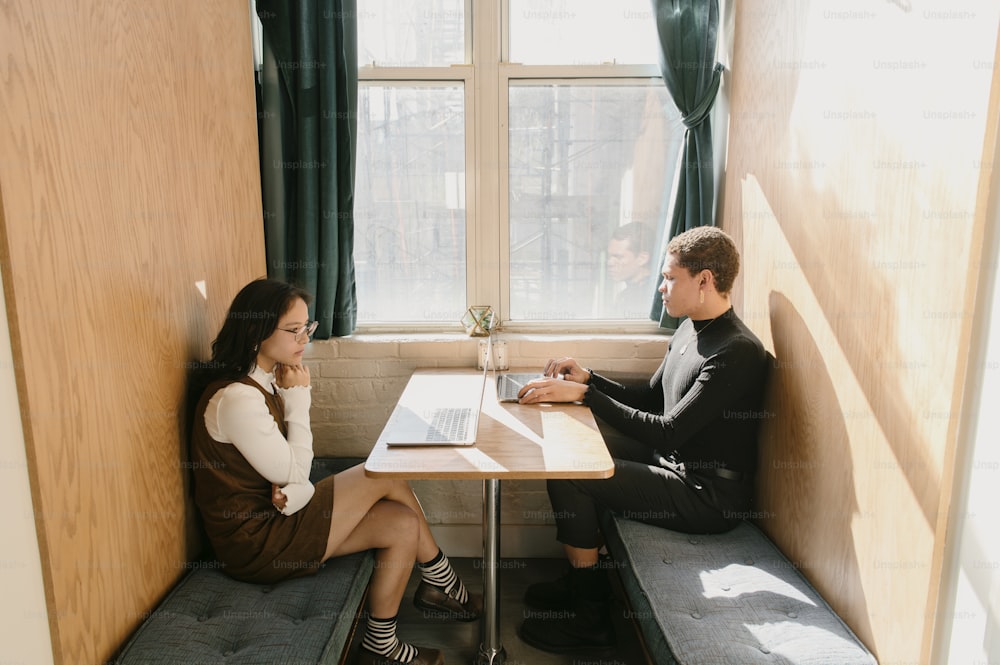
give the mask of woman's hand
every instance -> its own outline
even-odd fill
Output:
[[[311,381],[308,367],[300,365],[294,365],[296,366],[277,364],[274,370],[275,380],[279,388],[289,388],[295,386],[309,386]]]
[[[279,512],[283,510],[287,504],[287,497],[282,491],[280,487],[275,484],[272,484],[272,503]]]
[[[588,389],[587,385],[575,381],[555,378],[547,378],[543,379],[536,379],[526,384],[518,393],[519,402],[523,404],[541,403],[572,402],[582,401],[584,395]]]
[[[547,363],[543,372],[546,377],[557,378],[561,376],[566,380],[582,384],[588,384],[591,378],[590,373],[584,369],[572,358],[565,357],[560,359],[550,359]]]

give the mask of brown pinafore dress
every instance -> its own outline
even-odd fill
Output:
[[[289,516],[278,513],[271,501],[272,484],[256,471],[233,444],[218,442],[209,435],[205,423],[205,412],[211,396],[235,381],[224,380],[209,384],[197,405],[192,431],[191,454],[196,502],[210,543],[225,572],[236,579],[258,583],[270,583],[317,572],[326,550],[332,514],[334,477],[330,476],[316,483],[314,495],[306,506]],[[282,435],[287,437],[283,400],[279,394],[270,394],[249,377],[244,377],[238,382],[259,389]]]

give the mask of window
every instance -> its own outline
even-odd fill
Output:
[[[620,0],[614,3],[592,0],[369,0],[359,7],[359,108],[355,216],[355,251],[360,325],[400,324],[453,328],[470,304],[492,304],[507,328],[551,326],[589,330],[649,326],[648,313],[654,301],[662,227],[683,128],[659,74],[654,20],[648,0]]]

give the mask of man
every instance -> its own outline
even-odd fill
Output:
[[[733,312],[729,295],[739,268],[739,255],[731,238],[718,228],[701,226],[676,236],[668,245],[660,291],[664,307],[671,316],[686,317],[674,335],[664,360],[647,385],[628,387],[583,367],[570,357],[547,362],[543,378],[527,384],[519,394],[520,403],[585,402],[603,425],[612,427],[618,434],[605,437],[615,463],[615,475],[604,480],[550,480],[547,487],[557,524],[557,539],[562,543],[571,567],[568,576],[529,587],[525,600],[532,607],[557,611],[526,619],[518,631],[524,641],[540,649],[555,652],[611,648],[615,642],[610,616],[610,587],[604,568],[599,564],[600,514],[606,510],[661,527],[692,533],[718,533],[735,527],[750,508],[756,459],[756,436],[766,373],[766,352],[758,339]]]
[[[650,267],[651,255],[649,250],[651,243],[651,232],[648,226],[641,222],[632,222],[615,228],[607,247],[608,261],[608,274],[611,279],[622,285],[614,296],[612,311],[615,315],[625,318],[647,318],[651,308],[653,297],[652,271]]]

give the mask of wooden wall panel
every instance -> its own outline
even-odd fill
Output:
[[[181,436],[184,379],[189,361],[203,356],[233,294],[244,282],[265,272],[262,233],[248,7],[245,0],[85,0],[69,3],[11,0],[0,4],[0,191],[3,197],[0,253],[55,652],[59,663],[97,663],[106,660],[181,574],[191,551]]]
[[[983,141],[1000,111],[989,99],[994,80],[999,8],[978,3],[755,0],[737,4],[731,128],[723,225],[738,238],[745,261],[739,294],[744,317],[776,355],[761,446],[760,499],[761,524],[883,662],[928,663],[951,487],[953,449],[960,406],[986,199],[977,189],[994,162]]]

